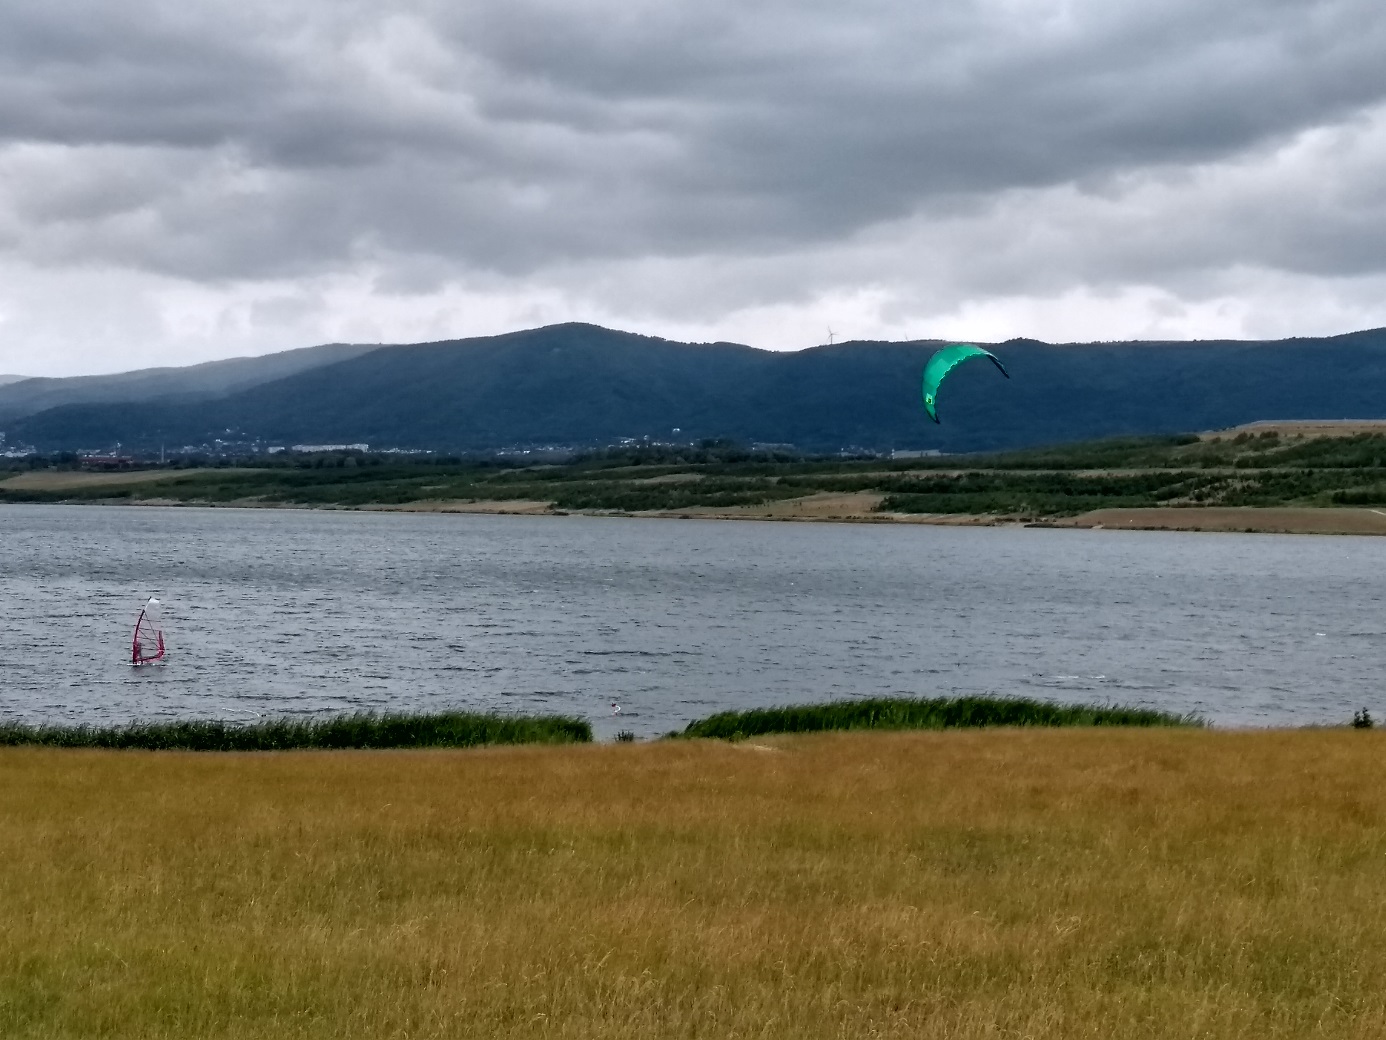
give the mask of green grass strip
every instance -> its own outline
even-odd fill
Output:
[[[724,712],[693,722],[674,736],[732,739],[768,734],[870,729],[880,730],[935,729],[998,726],[1021,727],[1093,726],[1202,726],[1205,722],[1197,716],[1115,706],[1065,705],[1019,698],[976,696],[932,699],[884,698]]]
[[[319,719],[274,718],[248,723],[202,720],[163,722],[139,722],[109,727],[0,723],[0,746],[39,745],[50,747],[214,751],[259,751],[305,749],[368,749],[434,747],[462,748],[494,744],[558,743],[584,743],[593,740],[589,722],[574,717],[552,716],[530,717],[458,712],[431,714],[386,714],[362,713]]]

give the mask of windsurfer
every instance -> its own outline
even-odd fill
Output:
[[[137,666],[148,664],[163,659],[165,655],[164,640],[159,618],[161,604],[154,597],[150,597],[141,611],[133,634],[131,646],[131,664]]]

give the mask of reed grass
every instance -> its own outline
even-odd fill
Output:
[[[1119,706],[1066,705],[1021,698],[970,696],[954,698],[880,698],[724,712],[691,723],[681,732],[670,736],[733,739],[776,733],[794,733],[867,729],[886,730],[991,727],[1119,726],[1203,726],[1202,720],[1195,716]]]
[[[696,741],[439,751],[200,755],[0,748],[0,1036],[20,1038],[554,1038],[825,1038],[1223,1040],[1363,1040],[1386,1035],[1386,736],[1349,729],[1244,733],[1191,729],[1039,729],[817,734],[740,742]]]
[[[460,748],[499,744],[591,742],[591,724],[579,718],[556,716],[516,716],[460,712],[426,714],[358,713],[327,718],[275,718],[246,723],[205,720],[139,722],[118,726],[0,724],[0,746],[36,745],[67,748],[215,751],[278,751],[298,749],[371,749],[437,747]]]

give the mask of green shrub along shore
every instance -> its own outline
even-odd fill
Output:
[[[346,452],[214,460],[194,456],[156,467],[152,462],[120,481],[86,481],[75,456],[36,457],[0,464],[0,502],[159,502],[361,508],[368,506],[416,507],[430,503],[538,502],[560,511],[667,511],[753,507],[818,495],[866,493],[882,496],[874,511],[886,513],[995,515],[1021,518],[1062,517],[1102,508],[1199,507],[1367,507],[1386,504],[1386,434],[1370,432],[1328,437],[1306,437],[1269,431],[1203,438],[1193,435],[1121,438],[1005,453],[903,459],[818,457],[751,451],[721,442],[703,448],[658,446],[600,450],[559,464],[443,457],[414,459]]]
[[[204,720],[134,723],[112,727],[0,724],[0,746],[34,745],[85,748],[214,751],[260,751],[302,749],[364,749],[442,747],[460,748],[499,744],[591,742],[591,724],[578,718],[557,716],[527,717],[476,713],[450,712],[433,714],[381,714],[363,713],[320,719],[268,719],[247,723]]]
[[[215,751],[263,751],[305,749],[466,748],[486,745],[587,743],[593,740],[591,725],[583,719],[561,716],[518,716],[457,712],[429,714],[357,714],[321,719],[266,719],[248,723],[211,720],[140,722],[114,726],[0,724],[0,746],[34,745],[73,748]],[[1005,697],[967,697],[948,699],[877,699],[717,713],[668,735],[672,738],[736,739],[766,734],[869,729],[895,730],[996,727],[1111,726],[1202,726],[1202,719],[1145,709],[1064,705]]]
[[[1105,726],[1141,727],[1204,726],[1204,721],[1196,716],[1114,706],[1064,705],[1019,698],[995,697],[962,697],[925,699],[889,698],[723,712],[691,723],[675,737],[735,739],[768,734],[871,729],[886,730],[1003,727],[1072,727]]]

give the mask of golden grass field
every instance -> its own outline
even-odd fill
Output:
[[[1348,730],[1262,732],[1049,730],[827,735],[738,744],[693,742],[442,752],[320,752],[235,755],[11,749],[0,753],[0,1032],[7,1037],[692,1037],[1167,1038],[1383,1037],[1386,1029],[1386,738]]]
[[[1267,420],[1252,422],[1220,430],[1205,432],[1199,436],[1204,440],[1216,440],[1229,439],[1241,433],[1257,434],[1273,432],[1280,435],[1298,438],[1345,437],[1361,434],[1378,434],[1386,432],[1386,420],[1376,419],[1366,419],[1356,420],[1345,419],[1341,420]]]
[[[19,491],[79,491],[84,488],[120,487],[127,484],[150,484],[160,480],[172,480],[182,475],[179,471],[159,469],[155,470],[127,470],[114,473],[92,473],[88,470],[30,470],[0,479],[0,487],[9,488]],[[263,470],[243,469],[237,473],[262,473]]]
[[[159,469],[106,472],[55,470],[40,470],[26,471],[0,480],[0,486],[16,490],[73,490],[97,487],[131,485],[174,479],[178,477],[209,472],[205,469],[190,468],[176,471]]]

